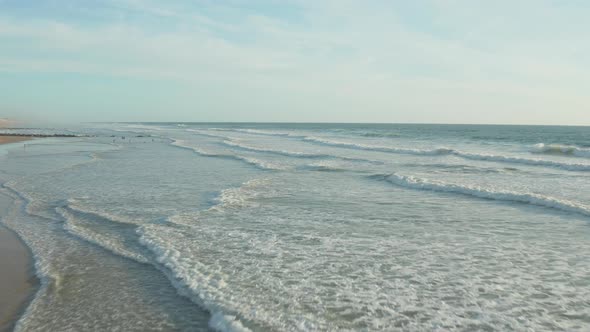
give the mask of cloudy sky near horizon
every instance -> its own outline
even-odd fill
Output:
[[[0,0],[0,117],[42,121],[238,121],[498,123],[590,125],[590,3],[586,1],[524,0],[473,1],[463,0],[369,1],[337,0],[169,0]]]

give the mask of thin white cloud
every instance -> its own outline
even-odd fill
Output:
[[[239,21],[218,20],[176,4],[135,0],[111,1],[113,8],[171,20],[175,23],[166,29],[156,30],[149,21],[134,24],[119,20],[93,25],[83,25],[50,18],[24,20],[0,16],[0,41],[19,40],[19,51],[12,54],[0,53],[0,72],[74,72],[89,75],[175,80],[187,85],[201,86],[208,83],[224,88],[227,95],[243,96],[244,89],[252,93],[251,98],[266,99],[263,106],[269,110],[287,102],[305,109],[348,108],[356,114],[338,115],[342,120],[359,121],[369,117],[372,121],[412,121],[412,117],[395,110],[412,110],[413,114],[426,114],[418,121],[444,121],[445,115],[449,118],[464,118],[463,122],[477,122],[478,112],[488,117],[501,116],[496,122],[509,122],[510,117],[519,121],[550,121],[553,112],[564,109],[569,123],[577,121],[590,123],[585,87],[590,85],[590,70],[588,61],[577,56],[589,46],[575,46],[583,41],[584,32],[568,27],[568,38],[564,39],[549,28],[538,33],[547,38],[531,39],[529,30],[538,27],[538,20],[549,17],[555,22],[566,19],[575,9],[560,8],[558,14],[552,14],[550,4],[538,9],[532,2],[489,4],[481,8],[465,1],[433,1],[424,3],[432,12],[433,24],[448,28],[444,33],[417,29],[400,17],[401,13],[390,3],[347,1],[329,2],[293,1],[301,10],[301,22],[295,22],[267,14],[244,12]],[[531,22],[517,22],[527,8],[531,10]],[[219,108],[231,109],[231,97],[225,105],[214,103]],[[334,112],[323,111],[327,121]]]

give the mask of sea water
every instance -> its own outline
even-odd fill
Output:
[[[305,331],[400,330],[459,331],[590,330],[590,129],[581,127],[430,125],[130,123],[93,125],[68,130],[86,137],[42,139],[4,146],[0,155],[0,193],[14,199],[14,207],[1,221],[17,232],[32,251],[41,286],[15,328],[19,331],[46,330],[134,330]]]

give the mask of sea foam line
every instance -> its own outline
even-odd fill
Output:
[[[319,159],[338,159],[348,161],[362,162],[374,164],[383,164],[383,162],[367,159],[361,158],[347,157],[328,154],[316,153],[308,153],[291,151],[279,150],[264,148],[255,147],[234,141],[235,140],[228,139],[221,143],[227,146],[249,151],[267,153],[285,156],[298,158]]]
[[[228,131],[258,135],[268,136],[291,137],[304,137],[287,132],[269,131],[268,131],[252,129],[238,128],[209,128],[206,130],[224,131]]]
[[[443,155],[452,153],[454,150],[447,148],[439,148],[430,150],[414,149],[400,148],[380,146],[374,146],[362,144],[352,143],[330,140],[322,138],[309,136],[303,138],[303,140],[314,143],[331,146],[337,147],[341,147],[353,149],[366,150],[380,152],[394,153],[403,154],[426,155],[432,156],[435,155]]]
[[[211,316],[209,323],[209,328],[222,332],[247,332],[251,330],[245,327],[236,315],[227,313],[229,310],[221,304],[215,301],[223,297],[219,293],[223,287],[215,287],[216,283],[223,283],[223,279],[218,282],[211,279],[211,276],[199,272],[205,269],[197,262],[195,267],[188,269],[184,268],[182,262],[183,258],[180,252],[174,249],[169,248],[157,237],[150,235],[150,232],[158,232],[158,230],[152,230],[147,225],[136,229],[139,236],[139,242],[154,254],[157,261],[161,267],[158,268],[167,275],[174,287],[178,290],[180,294],[187,297],[196,304],[210,312]]]
[[[107,219],[113,222],[125,224],[132,226],[136,226],[135,231],[137,244],[141,246],[153,256],[144,256],[143,254],[129,251],[123,249],[114,244],[106,238],[93,236],[85,232],[81,229],[77,227],[71,222],[66,210],[62,210],[67,222],[65,229],[73,235],[81,239],[99,246],[116,255],[130,259],[142,263],[150,265],[165,275],[171,284],[177,291],[182,296],[187,298],[200,307],[206,310],[211,314],[208,325],[213,330],[223,332],[246,332],[251,330],[244,327],[236,316],[226,314],[225,311],[218,306],[213,302],[206,301],[199,297],[198,293],[194,291],[194,285],[185,281],[186,276],[184,272],[174,268],[168,261],[170,251],[161,247],[146,237],[145,230],[148,226],[142,226],[111,219]],[[195,272],[190,270],[190,275],[193,276]],[[179,257],[173,254],[173,259]],[[81,208],[80,211],[86,211]]]
[[[169,228],[159,225],[147,225],[137,228],[136,232],[139,236],[139,243],[154,254],[157,263],[157,267],[167,275],[174,286],[184,296],[212,314],[208,326],[215,330],[224,332],[237,331],[241,332],[250,331],[248,327],[244,326],[239,315],[239,310],[232,309],[234,303],[224,295],[226,286],[224,275],[205,273],[209,270],[198,261],[187,270],[186,261],[181,252],[169,246],[166,240],[167,236],[161,236],[166,232],[178,232],[178,227],[183,228],[194,226],[194,218],[200,218],[200,212],[197,215],[191,213],[188,220],[182,215],[171,216],[167,220],[176,227]],[[221,191],[217,199],[217,204],[208,209],[201,212],[222,212],[229,209],[257,206],[254,199],[264,197],[273,197],[277,194],[269,189],[270,180],[266,178],[256,178],[245,182],[238,187],[227,188]]]
[[[209,327],[215,331],[226,332],[246,332],[250,331],[237,317],[229,314],[214,302],[203,300],[194,289],[195,285],[187,282],[186,271],[174,269],[168,259],[179,259],[177,255],[168,256],[171,252],[151,241],[145,237],[144,226],[136,229],[139,244],[145,247],[154,257],[157,262],[147,258],[147,262],[134,255],[126,255],[97,239],[88,239],[76,233],[71,234],[80,239],[99,246],[118,256],[127,258],[142,263],[148,263],[165,275],[181,296],[185,296],[198,306],[210,312]],[[52,282],[59,286],[61,280],[52,274],[46,259],[40,256],[38,251],[27,244],[31,250],[35,269],[35,274],[41,283],[31,302],[16,324],[15,331],[26,330],[25,322],[26,318],[31,316],[35,300],[41,295],[46,293]],[[43,216],[29,213],[27,208],[32,200],[5,183],[0,186],[0,191],[13,199],[21,213],[49,220],[56,221]],[[11,226],[2,221],[1,223],[16,232]],[[120,223],[117,218],[113,222]],[[17,232],[18,237],[22,235]]]
[[[114,239],[109,238],[108,235],[97,232],[90,231],[83,226],[79,226],[76,222],[79,218],[74,214],[77,213],[100,218],[116,224],[124,225],[128,227],[137,228],[139,225],[124,221],[122,221],[110,214],[104,215],[77,207],[73,204],[72,200],[68,200],[66,205],[54,208],[61,215],[64,221],[63,227],[67,232],[84,240],[99,246],[107,250],[116,255],[128,258],[140,263],[149,264],[151,259],[140,252],[136,252],[122,246]]]
[[[249,129],[245,128],[207,128],[207,130],[224,131],[229,131],[234,132],[245,133],[254,135],[271,136],[287,137],[298,138],[303,138],[308,137],[303,135],[291,132],[285,132],[270,130]],[[362,130],[360,131],[351,131],[346,133],[356,136],[367,137],[382,137],[384,138],[398,137],[402,136],[398,133],[392,132],[378,132]],[[338,130],[341,132],[343,130]]]
[[[584,205],[579,203],[538,194],[532,193],[522,193],[513,191],[488,189],[477,186],[451,184],[438,181],[432,181],[411,176],[406,176],[393,173],[391,174],[378,174],[370,176],[371,178],[386,181],[395,185],[412,189],[459,194],[480,198],[493,200],[522,203],[554,209],[586,216],[590,216],[590,206]]]
[[[298,152],[279,150],[270,149],[264,148],[260,148],[247,145],[231,140],[224,140],[222,143],[227,146],[233,147],[241,149],[250,151],[268,153],[286,156],[292,157],[305,158],[323,158],[334,157],[329,155],[323,154],[319,154]]]
[[[407,154],[423,156],[436,156],[451,155],[470,160],[495,162],[516,164],[556,168],[571,171],[581,171],[585,172],[590,171],[590,164],[569,163],[547,160],[488,154],[470,153],[444,147],[433,149],[414,149],[380,146],[369,145],[345,142],[310,136],[289,136],[292,137],[297,137],[312,143],[336,147],[369,151],[400,154]],[[226,139],[231,139],[226,136],[201,133],[203,135]],[[259,152],[263,152],[262,148]],[[272,152],[268,150],[264,152]]]
[[[448,155],[453,155],[464,159],[507,163],[549,167],[557,168],[572,171],[590,171],[590,164],[583,164],[565,163],[556,161],[506,156],[487,154],[470,153],[448,148],[440,148],[428,150],[399,148],[379,146],[375,146],[337,141],[314,137],[307,137],[303,139],[309,142],[332,146],[355,149],[390,153],[420,155],[425,156]]]
[[[223,332],[248,332],[250,330],[243,326],[236,316],[227,314],[224,310],[213,302],[205,301],[195,292],[190,283],[184,282],[184,273],[176,269],[172,268],[165,258],[170,251],[158,246],[146,236],[145,230],[151,226],[145,225],[141,226],[127,221],[123,221],[113,215],[101,215],[79,207],[74,207],[70,205],[73,201],[69,200],[66,209],[61,209],[60,212],[66,221],[65,229],[73,235],[81,239],[99,246],[116,255],[130,259],[142,263],[150,265],[165,275],[171,284],[177,291],[182,296],[187,298],[200,307],[206,310],[211,314],[208,325],[213,330]],[[69,220],[67,209],[71,210],[95,215],[101,218],[106,219],[114,223],[123,224],[135,227],[135,231],[137,244],[141,246],[154,257],[146,256],[141,253],[132,252],[124,250],[115,245],[105,238],[98,238],[84,232],[78,228]],[[175,259],[179,257],[173,255]]]
[[[287,169],[287,167],[273,163],[267,162],[253,158],[232,154],[216,153],[205,151],[195,147],[187,145],[186,141],[173,139],[171,145],[185,149],[190,150],[200,155],[205,157],[209,157],[231,159],[242,161],[255,166],[261,169],[266,170],[283,170]]]
[[[331,141],[316,137],[297,134],[289,132],[281,132],[265,130],[233,128],[210,128],[207,130],[225,131],[229,131],[245,133],[256,135],[273,136],[297,138],[301,138],[308,141],[314,141],[331,145],[338,144],[338,146],[355,147],[353,146],[363,147],[363,145],[351,143]],[[549,154],[581,157],[590,158],[590,148],[585,148],[573,145],[559,144],[550,144],[541,143],[534,145],[529,152],[541,154]],[[372,147],[375,151],[400,150],[405,150],[411,153],[424,154],[437,154],[436,150],[425,150],[403,149],[384,147]],[[399,137],[399,133],[388,133],[366,132],[350,132],[354,135],[366,137]]]
[[[231,147],[254,152],[260,152],[292,157],[301,158],[334,158],[343,160],[367,162],[374,164],[382,164],[382,162],[368,159],[360,158],[346,157],[327,154],[298,152],[255,147],[237,142],[236,139],[228,136],[216,134],[204,133],[202,130],[188,129],[186,130],[197,134],[198,135],[222,139],[221,144]],[[261,134],[257,131],[255,131],[257,135],[286,136],[305,139],[307,136],[295,136],[288,134]],[[230,131],[230,129],[212,129],[210,130]],[[241,131],[237,129],[233,129],[232,131]],[[248,130],[244,129],[244,132],[251,132]]]
[[[18,319],[14,327],[14,331],[23,331],[27,329],[25,325],[26,319],[32,315],[31,313],[34,309],[35,302],[42,294],[46,294],[52,281],[54,281],[57,287],[59,287],[59,279],[51,273],[50,268],[45,259],[40,255],[38,250],[35,250],[35,247],[26,241],[24,236],[17,229],[11,225],[7,224],[4,220],[0,220],[1,223],[16,233],[21,240],[29,249],[32,256],[35,276],[38,278],[40,284],[39,287],[33,295],[25,310]],[[19,209],[21,214],[28,214],[27,205],[32,201],[20,192],[13,188],[8,186],[5,183],[0,186],[0,192],[10,197],[15,205],[14,209]],[[11,211],[10,217],[14,217],[15,210]],[[45,217],[39,216],[41,218],[51,220]]]
[[[566,163],[555,161],[538,159],[534,159],[515,157],[496,155],[480,154],[468,153],[457,151],[453,151],[452,154],[465,159],[487,161],[508,163],[521,164],[533,166],[540,166],[556,168],[572,171],[590,171],[590,164],[580,164]]]

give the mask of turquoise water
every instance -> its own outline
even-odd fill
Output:
[[[1,221],[17,232],[32,249],[42,286],[18,324],[16,330],[166,330],[273,331],[410,330],[459,331],[590,330],[590,128],[582,127],[426,125],[128,123],[124,124],[97,124],[68,129],[91,137],[38,140],[1,147],[0,158],[1,193],[14,199],[14,209]]]

